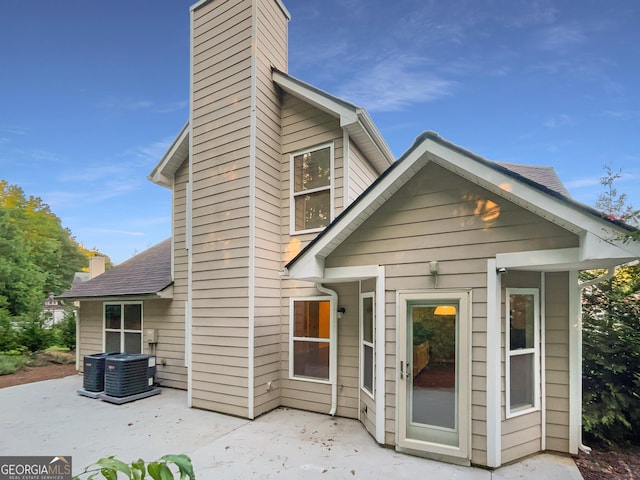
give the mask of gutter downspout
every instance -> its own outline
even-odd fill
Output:
[[[607,268],[607,272],[601,276],[578,284],[581,294],[583,289],[611,279],[615,275],[616,265]],[[580,370],[582,373],[582,308],[580,308],[579,319],[580,323],[579,336],[579,343],[580,353],[579,357],[580,361]],[[593,450],[582,443],[582,427],[580,430],[580,440],[578,445],[578,449],[583,452],[588,454]],[[582,388],[580,388],[580,398],[582,403]]]
[[[337,318],[337,306],[338,296],[335,291],[325,287],[320,283],[316,283],[316,288],[321,292],[331,296],[332,302],[332,307],[330,311],[330,340],[331,344],[330,372],[329,376],[331,385],[331,408],[329,412],[330,416],[335,416],[337,409],[337,363],[338,359]]]

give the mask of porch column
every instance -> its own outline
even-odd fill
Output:
[[[497,274],[497,265],[495,259],[489,259],[487,263],[487,316],[486,321],[487,325],[486,364],[486,425],[487,435],[486,439],[487,461],[487,466],[495,468],[501,466],[501,316],[500,312],[501,298],[501,276]]]
[[[376,415],[376,440],[381,446],[385,444],[386,397],[385,393],[386,375],[386,363],[385,359],[386,353],[386,339],[385,330],[386,324],[385,307],[386,303],[385,292],[385,266],[377,266],[376,291],[375,297],[376,341],[375,345],[376,349]]]

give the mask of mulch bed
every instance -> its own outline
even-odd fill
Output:
[[[24,384],[46,380],[60,378],[73,375],[77,373],[74,363],[68,364],[58,364],[52,363],[48,365],[37,367],[28,367],[20,371],[13,374],[5,375],[0,376],[0,388]]]
[[[579,456],[575,461],[581,473],[585,480],[633,480],[640,479],[640,446],[636,446],[625,449],[616,450],[594,449],[589,455],[581,452]]]

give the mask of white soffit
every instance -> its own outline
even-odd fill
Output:
[[[174,140],[169,148],[147,178],[153,182],[164,187],[171,188],[173,184],[173,178],[177,170],[188,157],[189,153],[189,124],[187,123]]]

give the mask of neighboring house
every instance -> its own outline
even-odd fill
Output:
[[[44,303],[43,309],[44,323],[45,327],[49,328],[58,323],[64,318],[65,306],[61,304],[54,296],[52,291],[47,298]]]
[[[189,121],[149,177],[173,192],[172,238],[62,296],[79,300],[79,350],[83,355],[113,349],[154,352],[159,358],[158,376],[164,385],[188,389],[188,405],[252,419],[281,405],[359,419],[377,442],[404,451],[459,463],[494,467],[546,449],[577,454],[581,439],[580,269],[612,268],[639,257],[640,247],[615,240],[630,228],[571,200],[552,169],[490,162],[427,131],[397,162],[366,111],[287,75],[287,10],[279,0],[212,0],[196,3],[191,10],[191,105]]]

